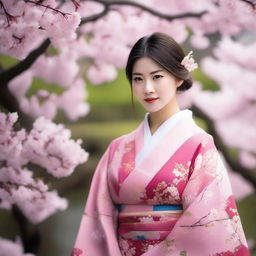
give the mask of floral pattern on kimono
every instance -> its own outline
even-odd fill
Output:
[[[154,146],[149,151],[150,144],[145,144],[145,121],[133,132],[116,139],[111,143],[103,156],[96,169],[77,237],[73,256],[156,256],[160,255],[173,256],[248,256],[249,252],[227,173],[214,144],[213,138],[196,125],[191,117],[185,115],[161,131],[164,135],[156,140]],[[140,154],[145,150],[146,154]]]

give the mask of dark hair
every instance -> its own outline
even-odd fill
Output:
[[[171,37],[166,34],[162,33],[153,33],[152,35],[143,37],[137,41],[131,50],[128,59],[126,66],[126,75],[131,85],[132,81],[132,74],[134,63],[140,58],[144,57],[148,57],[154,61],[170,73],[176,78],[184,81],[176,90],[183,91],[189,89],[192,85],[192,80],[190,75],[188,71],[181,63],[185,55],[183,50],[177,42]]]

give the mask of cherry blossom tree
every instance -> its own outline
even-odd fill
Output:
[[[48,217],[60,210],[65,210],[67,207],[67,200],[59,197],[57,191],[49,191],[48,185],[41,179],[33,177],[33,170],[29,169],[28,164],[32,163],[41,167],[53,176],[58,178],[69,176],[74,170],[76,166],[86,161],[88,157],[88,153],[81,148],[81,140],[73,141],[70,137],[70,131],[60,124],[57,125],[51,121],[41,117],[33,123],[33,127],[28,133],[24,128],[19,130],[15,129],[14,126],[17,120],[17,113],[8,114],[0,113],[0,208],[7,209],[14,207],[15,214],[18,215],[18,220],[22,222],[21,218],[35,224],[40,223]],[[0,249],[1,253],[10,247],[13,253],[20,250],[20,243],[12,244],[12,243],[0,238]],[[22,237],[24,245],[27,247],[26,242],[27,237]],[[22,255],[17,253],[14,255]]]
[[[203,73],[216,82],[218,88],[214,91],[206,90],[201,81],[196,81],[190,91],[180,95],[180,102],[185,107],[191,107],[195,115],[205,121],[210,133],[214,135],[217,146],[230,170],[240,175],[249,187],[247,191],[252,192],[256,187],[256,180],[254,172],[256,165],[256,136],[255,129],[256,125],[255,100],[256,62],[253,53],[256,49],[255,33],[256,29],[256,0],[197,0],[193,1],[179,0],[172,1],[166,0],[79,0],[0,0],[0,53],[18,59],[17,65],[0,70],[0,100],[2,107],[12,112],[18,112],[20,122],[27,130],[14,131],[13,126],[17,119],[16,115],[1,115],[3,140],[0,179],[0,188],[3,194],[0,198],[2,208],[16,205],[29,220],[35,223],[41,221],[58,210],[66,207],[65,200],[59,198],[55,192],[50,192],[44,183],[35,181],[31,175],[31,171],[25,167],[28,162],[41,166],[54,176],[58,177],[69,175],[75,166],[85,160],[86,156],[74,141],[70,142],[69,133],[66,129],[49,121],[54,119],[58,110],[62,110],[72,122],[88,113],[89,105],[85,102],[87,94],[84,76],[93,84],[97,85],[107,81],[113,81],[117,76],[117,70],[124,68],[130,48],[138,38],[156,31],[168,33],[180,43],[190,43],[196,59],[199,54],[203,56],[199,64]],[[43,200],[53,198],[50,212],[42,211],[41,215],[34,215],[31,207],[19,204],[19,188],[28,200],[31,196],[37,200],[36,208],[40,209]],[[55,84],[55,90],[44,88],[32,90],[34,78],[39,78],[50,84]],[[65,145],[70,143],[77,153],[71,160],[62,150]],[[237,157],[231,156],[228,148],[235,148]],[[27,186],[17,187],[18,180],[26,181]],[[15,160],[8,159],[9,152],[15,155]],[[9,245],[18,249],[19,244]],[[0,245],[7,244],[3,239]],[[40,117],[33,123],[33,119]],[[43,192],[45,197],[41,198]],[[14,197],[9,197],[13,193]]]

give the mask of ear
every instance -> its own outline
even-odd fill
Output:
[[[177,80],[176,83],[177,88],[182,85],[182,83],[185,81],[183,80]]]

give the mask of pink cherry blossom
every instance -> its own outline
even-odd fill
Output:
[[[92,83],[97,85],[101,84],[105,81],[110,81],[114,80],[117,76],[117,72],[114,66],[112,65],[106,64],[100,63],[102,64],[96,64],[90,67],[88,71],[87,76],[89,78]]]
[[[28,253],[24,253],[22,245],[20,239],[15,239],[18,241],[14,242],[8,239],[0,238],[0,255],[3,256],[35,256],[34,254]]]
[[[199,64],[202,72],[218,84],[219,91],[206,91],[201,81],[195,81],[191,89],[187,92],[179,94],[179,102],[183,108],[194,105],[205,113],[214,123],[217,133],[226,145],[238,150],[238,159],[244,168],[253,169],[256,165],[255,135],[256,119],[255,105],[256,95],[256,57],[252,54],[256,49],[255,37],[256,25],[255,1],[219,0],[215,1],[205,0],[188,1],[184,0],[163,0],[133,1],[162,14],[159,16],[206,12],[200,17],[192,17],[169,19],[160,17],[137,7],[116,4],[109,7],[102,17],[91,22],[84,22],[83,18],[89,18],[104,11],[104,5],[94,0],[80,1],[78,5],[71,1],[49,0],[36,1],[13,0],[1,0],[0,11],[0,53],[19,59],[25,59],[31,51],[38,48],[48,37],[55,54],[48,50],[41,54],[29,69],[9,81],[8,88],[17,100],[22,111],[36,119],[32,130],[28,132],[23,129],[14,129],[18,114],[0,114],[0,207],[8,209],[15,203],[31,223],[38,223],[58,211],[67,208],[67,200],[59,197],[56,191],[50,191],[46,184],[32,175],[32,170],[27,165],[31,163],[41,166],[47,172],[56,177],[64,177],[70,175],[77,165],[86,161],[89,154],[81,148],[81,140],[72,140],[70,132],[62,125],[58,125],[52,122],[60,109],[73,122],[89,113],[85,78],[96,85],[115,80],[119,69],[124,69],[131,46],[141,37],[157,31],[167,33],[183,45],[186,52],[197,49],[196,56],[203,56]],[[0,255],[2,251],[7,255],[24,255],[21,244],[0,239]],[[231,174],[231,181],[235,179],[234,192],[240,198],[252,192],[249,185],[236,175]],[[39,89],[31,95],[30,90],[36,78],[43,80],[49,87]],[[195,66],[187,56],[186,63]],[[51,88],[52,84],[57,89],[55,93]],[[239,191],[240,186],[244,191]]]
[[[85,102],[85,98],[87,97],[87,94],[85,90],[84,91],[85,85],[84,80],[80,79],[76,79],[73,83],[73,86],[64,92],[59,96],[57,100],[58,102],[58,107],[63,110],[69,119],[73,121],[77,120],[80,117],[84,116],[89,112],[90,108],[89,104]]]
[[[27,136],[27,138],[24,144],[22,153],[25,158],[29,161],[33,163],[37,164],[44,168],[50,173],[56,177],[62,177],[70,175],[74,170],[76,166],[86,161],[88,157],[88,153],[85,152],[80,146],[82,142],[81,140],[74,141],[70,139],[71,134],[69,130],[64,128],[64,126],[60,124],[57,125],[46,119],[42,117],[37,119],[34,123],[33,128]]]
[[[198,65],[195,61],[192,54],[194,53],[191,50],[183,59],[181,63],[186,69],[190,72],[196,69],[197,67],[198,69]]]
[[[249,152],[245,150],[241,150],[239,154],[239,157],[241,164],[250,169],[252,169],[256,167],[256,158],[253,154],[252,152]]]
[[[33,178],[33,171],[26,167],[29,162],[39,165],[55,177],[62,177],[70,175],[74,170],[76,166],[86,161],[88,157],[88,153],[81,148],[81,140],[74,141],[70,137],[72,133],[61,124],[57,125],[50,121],[42,117],[36,120],[31,131],[27,133],[24,129],[18,130],[13,129],[18,117],[16,113],[10,113],[8,114],[0,113],[0,208],[10,209],[13,204],[17,205],[27,219],[34,223],[39,223],[58,211],[67,209],[67,200],[58,196],[57,191],[50,191],[47,185],[40,179]]]
[[[215,121],[215,125],[218,132],[226,144],[241,151],[240,157],[241,163],[249,168],[255,168],[255,150],[254,143],[256,143],[256,138],[254,128],[256,124],[255,99],[255,93],[251,93],[256,90],[255,83],[256,78],[255,73],[256,69],[250,51],[255,48],[255,43],[249,46],[241,43],[235,42],[229,38],[225,37],[220,42],[218,46],[214,51],[217,59],[207,57],[202,60],[202,67],[205,73],[217,82],[220,87],[219,91],[198,91],[193,97],[193,103],[204,111],[210,117]]]
[[[61,10],[55,11],[49,8],[55,8],[57,5],[57,1],[42,1],[43,6],[29,2],[14,0],[2,0],[4,6],[7,12],[11,15],[11,19],[8,18],[3,11],[0,15],[4,22],[0,28],[0,32],[4,37],[5,42],[10,42],[3,47],[1,44],[0,52],[6,54],[19,58],[25,58],[28,53],[35,48],[44,39],[48,37],[51,38],[52,42],[57,45],[65,41],[74,40],[76,37],[75,31],[80,23],[80,16],[77,12],[67,13],[61,12]],[[7,28],[11,33],[6,33],[2,34],[2,31],[6,31]]]
[[[208,38],[202,35],[196,35],[196,34],[191,36],[190,41],[192,46],[198,49],[204,49],[208,47],[210,43]]]

